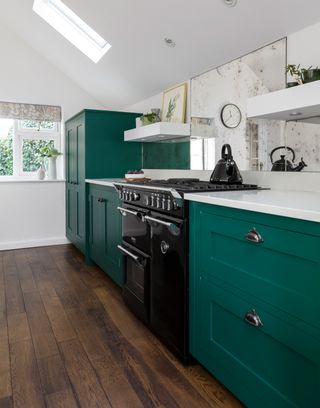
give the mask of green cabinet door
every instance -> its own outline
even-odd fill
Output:
[[[121,216],[117,208],[120,203],[117,193],[113,188],[103,187],[99,187],[90,185],[89,190],[89,228],[90,232],[89,237],[89,249],[91,259],[105,271],[121,288],[123,284],[123,268],[122,257],[116,246],[121,243]]]
[[[66,185],[66,234],[68,239],[72,242],[74,242],[76,233],[75,231],[76,221],[76,203],[75,186],[67,182]]]
[[[320,363],[320,321],[319,317],[320,297],[320,225],[316,223],[204,204],[190,203],[190,349],[192,354],[250,408],[269,408],[311,407],[319,405]],[[263,239],[257,242],[250,242],[247,235],[255,227]],[[249,316],[256,312],[262,323],[255,326]]]
[[[66,164],[66,177],[67,181],[66,186],[66,216],[67,220],[66,225],[66,235],[78,248],[81,252],[85,253],[85,167],[85,142],[84,119],[83,115],[80,116],[66,123],[66,155],[67,159]]]

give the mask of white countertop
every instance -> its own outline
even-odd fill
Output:
[[[127,183],[126,179],[122,178],[110,178],[106,179],[86,179],[85,182],[88,183],[92,184],[105,186],[109,187],[113,187],[115,183],[118,183],[123,184]]]
[[[263,190],[257,191],[249,191],[210,192],[202,193],[188,193],[183,196],[187,200],[216,205],[246,210],[277,215],[311,221],[320,222],[320,193],[293,191]]]

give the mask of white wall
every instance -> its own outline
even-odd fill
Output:
[[[45,182],[36,181],[32,182],[0,182],[0,194],[1,200],[0,209],[0,250],[9,249],[60,244],[68,242],[65,236],[65,183],[60,181],[56,182]]]
[[[288,64],[301,64],[301,67],[307,68],[312,65],[314,67],[320,66],[320,48],[318,43],[320,36],[320,21],[319,23],[309,26],[304,29],[292,34],[288,36],[287,50],[288,54]]]
[[[94,108],[101,109],[102,106],[72,81],[1,24],[0,29],[0,51],[1,55],[0,74],[0,101],[6,101],[58,105],[62,106],[64,119],[68,118],[84,108]],[[64,182],[0,182],[0,250],[22,247],[55,244],[67,242],[65,236],[65,187]]]

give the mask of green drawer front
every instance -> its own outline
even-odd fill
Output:
[[[262,408],[317,407],[320,399],[319,381],[320,341],[310,336],[282,320],[272,315],[264,308],[245,297],[240,297],[224,289],[210,280],[201,277],[194,283],[197,288],[193,307],[191,311],[191,353],[242,400],[249,407]],[[245,313],[255,308],[263,323],[263,327],[257,328],[247,323],[244,319]]]
[[[319,295],[320,283],[320,237],[272,227],[265,225],[244,220],[216,215],[209,211],[200,211],[198,216],[200,241],[197,246],[198,250],[199,269],[206,279],[218,279],[232,287],[235,287],[268,303],[297,319],[304,321],[316,328],[320,328],[320,299]],[[248,242],[244,235],[254,227],[261,235],[265,242],[258,244]]]

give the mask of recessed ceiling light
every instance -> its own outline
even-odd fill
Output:
[[[111,45],[105,40],[60,0],[34,0],[33,7],[33,11],[46,21],[50,25],[88,57],[96,63],[100,60],[111,47]]]
[[[176,45],[176,43],[172,38],[166,37],[164,39],[165,44],[169,47],[174,48]]]
[[[237,0],[222,0],[226,6],[230,7],[234,7],[237,3]]]

